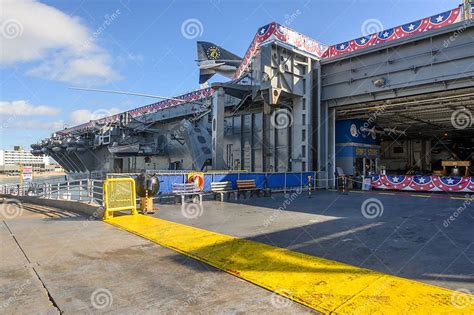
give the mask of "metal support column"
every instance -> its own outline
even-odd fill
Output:
[[[321,188],[329,188],[328,179],[330,174],[327,171],[327,158],[328,154],[327,145],[327,103],[321,102],[321,88],[320,69],[320,65],[318,62],[317,67],[318,71],[317,76],[317,80],[318,82],[316,90],[317,90],[316,109],[317,114],[315,123],[317,155],[317,165],[316,169],[318,173],[318,178]]]
[[[225,93],[223,88],[219,88],[214,94],[212,100],[212,166],[214,170],[221,170],[226,169],[224,161],[224,125],[225,97]]]
[[[335,173],[336,161],[335,157],[336,153],[335,148],[335,132],[336,112],[335,108],[328,108],[328,122],[327,126],[328,132],[328,137],[327,142],[328,146],[327,167],[329,178],[328,184],[330,188],[335,188],[336,184],[335,177]]]
[[[314,170],[313,159],[313,151],[311,148],[313,141],[313,136],[312,132],[313,128],[313,112],[314,108],[310,105],[313,103],[314,92],[312,91],[314,86],[313,77],[314,79],[313,72],[313,62],[311,58],[307,58],[308,66],[307,68],[308,72],[306,76],[306,93],[304,100],[306,108],[307,123],[306,130],[306,135],[307,157],[307,168],[302,171],[307,171]]]
[[[328,171],[327,167],[328,163],[328,142],[327,144],[328,136],[328,104],[325,102],[319,102],[317,124],[317,134],[318,168],[317,170],[320,178],[320,182],[323,188],[329,188],[329,179],[333,176]]]

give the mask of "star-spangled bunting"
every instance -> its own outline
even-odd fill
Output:
[[[377,189],[411,191],[428,191],[433,192],[437,191],[456,192],[474,192],[474,177],[446,176],[406,176],[402,175],[396,176],[389,176],[382,175],[378,176],[372,176],[372,188]]]

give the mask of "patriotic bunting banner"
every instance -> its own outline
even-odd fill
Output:
[[[376,38],[375,44],[379,44],[383,43],[397,39],[397,35],[395,31],[396,30],[395,28],[391,28],[377,33]]]
[[[312,55],[320,59],[328,47],[315,40],[278,23],[273,22],[260,28],[255,36],[244,57],[242,62],[236,72],[233,78],[239,78],[247,69],[252,59],[256,54],[261,44],[272,40],[276,40],[290,45],[302,51]]]
[[[402,175],[394,176],[388,176],[382,175],[380,176],[372,176],[372,187],[375,189],[398,190],[405,191],[425,191],[434,192],[438,191],[451,192],[474,192],[474,177],[446,176],[406,176]]]
[[[462,16],[461,7],[448,11],[426,18],[422,19],[396,27],[389,29],[360,38],[330,46],[321,58],[328,58],[355,51],[375,45],[407,37],[412,35],[453,24],[462,20]]]

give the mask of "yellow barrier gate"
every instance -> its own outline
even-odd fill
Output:
[[[138,213],[136,207],[136,196],[135,181],[131,178],[111,178],[105,180],[103,189],[104,193],[104,212],[103,219],[105,220],[114,217],[113,213],[119,211],[123,211],[130,210],[132,215],[137,215]]]

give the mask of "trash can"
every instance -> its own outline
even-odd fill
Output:
[[[354,189],[356,189],[361,190],[362,188],[363,176],[355,176],[354,179]]]

